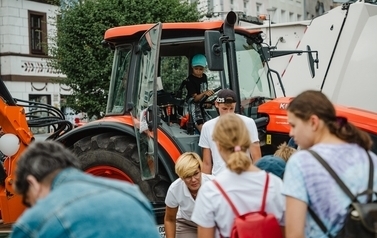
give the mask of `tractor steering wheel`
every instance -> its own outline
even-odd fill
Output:
[[[203,104],[206,103],[206,102],[209,97],[210,96],[205,95],[199,102],[200,107],[203,108]],[[218,91],[222,89],[222,87],[220,86],[218,87],[213,90],[214,94],[212,96],[218,92]]]
[[[206,115],[205,109],[204,107],[204,103],[207,103],[207,99],[210,97],[206,95],[199,101],[199,104],[201,112],[203,119],[207,117],[205,117]],[[218,87],[213,90],[214,94],[218,92],[218,91],[222,89],[222,87],[220,86]],[[213,100],[210,102],[213,103]]]

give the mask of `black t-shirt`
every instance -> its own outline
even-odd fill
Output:
[[[208,90],[208,85],[207,78],[206,74],[203,74],[202,78],[199,78],[191,74],[187,79],[186,85],[187,93],[187,98],[189,98],[193,96],[195,94],[199,94],[203,92]]]

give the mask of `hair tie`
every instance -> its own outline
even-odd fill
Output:
[[[241,151],[241,147],[239,146],[235,146],[234,149],[235,152]]]
[[[336,120],[340,127],[342,127],[347,124],[348,121],[346,117],[343,117],[339,116],[335,118],[337,119]]]

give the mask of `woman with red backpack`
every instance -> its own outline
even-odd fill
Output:
[[[195,206],[191,220],[195,222],[198,226],[198,238],[226,237],[262,237],[266,238],[271,237],[277,238],[282,237],[281,226],[283,226],[284,202],[284,198],[281,193],[283,185],[281,179],[274,175],[267,173],[253,165],[247,154],[247,150],[251,143],[247,128],[241,118],[235,114],[228,114],[219,118],[214,130],[213,138],[219,150],[221,156],[228,168],[216,176],[215,180],[204,184],[199,191]]]

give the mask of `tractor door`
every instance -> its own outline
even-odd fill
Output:
[[[142,179],[145,180],[154,178],[157,173],[158,168],[157,153],[158,146],[157,137],[157,98],[157,79],[158,59],[162,26],[161,22],[157,24],[147,31],[140,39],[137,46],[138,62],[135,75],[135,89],[131,114],[133,119],[135,132],[137,143],[140,162],[140,167]]]

